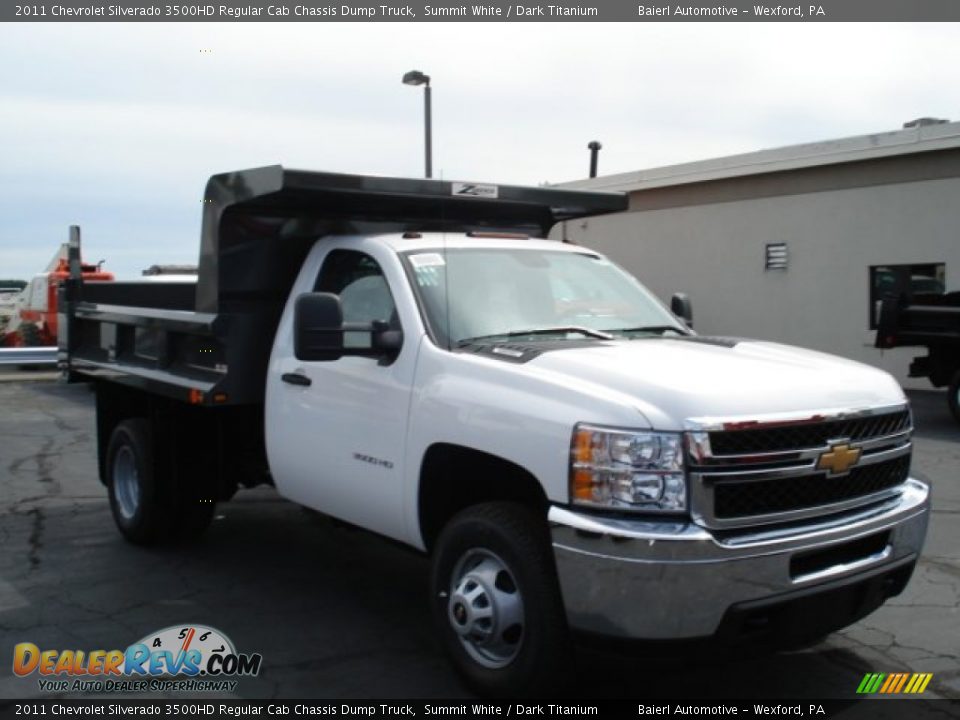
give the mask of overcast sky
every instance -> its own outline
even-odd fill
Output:
[[[600,174],[610,174],[811,141],[893,130],[919,115],[960,119],[960,26],[928,24],[514,24],[474,23],[424,24],[126,24],[0,24],[0,277],[27,277],[43,268],[73,222],[83,226],[86,261],[105,259],[108,270],[131,277],[153,263],[195,263],[198,247],[202,190],[207,177],[215,172],[277,163],[296,168],[415,177],[423,174],[422,89],[401,85],[401,74],[416,67],[430,75],[434,89],[434,176],[512,183],[562,182],[587,175],[589,140],[601,140]]]

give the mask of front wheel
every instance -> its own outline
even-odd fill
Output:
[[[431,583],[433,614],[447,652],[461,676],[478,693],[491,696],[538,695],[557,690],[569,667],[571,655],[564,611],[555,574],[552,553],[544,523],[522,505],[498,502],[478,505],[465,510],[453,518],[440,535],[433,556]]]

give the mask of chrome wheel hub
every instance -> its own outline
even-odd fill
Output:
[[[447,607],[448,621],[469,655],[480,664],[489,668],[504,667],[514,660],[521,648],[525,627],[524,604],[517,584],[508,566],[496,554],[484,549],[472,549],[464,554],[454,567]]]
[[[120,514],[125,520],[131,520],[139,507],[140,493],[139,477],[133,452],[128,446],[123,446],[118,450],[114,459],[113,476],[114,492],[117,502],[117,507]]]

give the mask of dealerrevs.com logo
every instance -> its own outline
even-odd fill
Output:
[[[233,691],[239,682],[233,678],[255,676],[260,672],[262,657],[259,653],[238,653],[229,637],[216,629],[200,625],[182,625],[169,627],[148,635],[125,649],[101,650],[42,649],[33,643],[23,642],[14,646],[13,671],[15,676],[24,678],[37,674],[40,691],[61,692],[229,691]]]

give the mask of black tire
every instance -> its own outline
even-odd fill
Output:
[[[190,490],[193,484],[178,493],[168,474],[155,463],[152,431],[149,422],[142,418],[126,419],[118,424],[112,433],[106,456],[106,479],[112,514],[119,531],[131,543],[141,545],[187,541],[195,539],[210,525],[215,509],[213,497],[201,497],[204,493]]]
[[[948,387],[948,404],[955,421],[960,422],[960,369],[953,376]]]
[[[165,514],[163,494],[156,481],[152,447],[152,435],[149,423],[143,418],[124,420],[115,427],[111,436],[106,457],[106,477],[111,509],[115,523],[122,534],[129,542],[140,545],[149,545],[158,541],[162,534]]]
[[[444,647],[467,686],[481,695],[498,697],[521,696],[540,696],[558,691],[569,669],[572,656],[566,620],[545,522],[525,507],[516,503],[496,502],[473,506],[456,515],[444,528],[434,549],[431,578],[432,610]],[[493,618],[517,617],[515,591],[520,599],[521,621],[501,628],[498,623],[474,616],[493,604]],[[513,612],[499,612],[508,604]]]
[[[39,347],[43,344],[39,327],[31,322],[20,326],[21,327],[17,330],[22,347]]]

